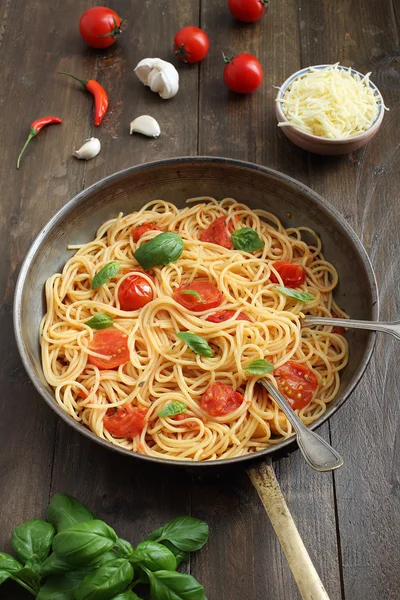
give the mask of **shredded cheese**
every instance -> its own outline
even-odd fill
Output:
[[[277,101],[281,102],[283,111],[287,120],[278,124],[282,126],[295,126],[304,131],[316,136],[331,139],[341,139],[356,135],[368,129],[374,122],[378,115],[380,97],[370,85],[369,77],[370,73],[362,77],[348,69],[335,64],[321,69],[311,69],[294,80],[285,91],[282,98],[278,96]]]

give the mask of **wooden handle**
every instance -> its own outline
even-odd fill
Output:
[[[300,592],[303,600],[329,600],[327,593],[303,543],[284,498],[272,467],[262,463],[256,466],[247,469],[248,476],[256,489],[269,517],[283,550]]]

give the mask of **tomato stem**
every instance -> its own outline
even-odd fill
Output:
[[[234,54],[230,57],[228,57],[222,50],[223,61],[224,59],[225,64],[230,64],[232,62],[236,55]]]
[[[108,33],[104,34],[100,36],[95,36],[99,39],[103,38],[112,37],[116,38],[120,36],[121,35],[123,30],[121,28],[123,21],[121,20],[119,28],[116,22],[115,17],[113,17],[114,27],[114,29]]]
[[[271,0],[259,0],[266,8],[269,4],[269,1]]]

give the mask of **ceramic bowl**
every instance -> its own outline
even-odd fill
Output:
[[[376,119],[366,131],[350,137],[342,139],[329,139],[313,135],[305,132],[295,126],[286,126],[281,128],[282,132],[296,145],[305,150],[316,154],[325,155],[339,155],[349,153],[357,150],[368,143],[377,133],[381,125],[385,110],[383,99],[377,87],[370,81],[370,86],[373,90],[378,104],[378,113]],[[284,96],[287,89],[292,83],[296,79],[308,73],[312,68],[313,70],[324,69],[333,65],[318,65],[308,67],[300,70],[290,76],[282,85],[279,90],[276,100],[276,116],[279,123],[287,121],[283,109],[283,105],[281,101]],[[356,74],[363,78],[363,75],[357,71],[351,69],[352,74]],[[339,66],[340,69],[349,70],[345,67]]]

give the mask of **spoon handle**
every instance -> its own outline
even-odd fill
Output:
[[[351,328],[377,331],[386,333],[400,339],[400,322],[385,322],[367,321],[351,319],[337,318],[310,316],[306,316],[302,321],[302,326],[321,325],[326,325],[341,326],[347,328]]]
[[[324,472],[336,469],[343,465],[343,459],[326,441],[317,434],[306,427],[295,412],[289,405],[284,397],[274,385],[268,379],[261,379],[257,382],[264,386],[284,413],[296,432],[298,445],[308,465],[317,471]]]

